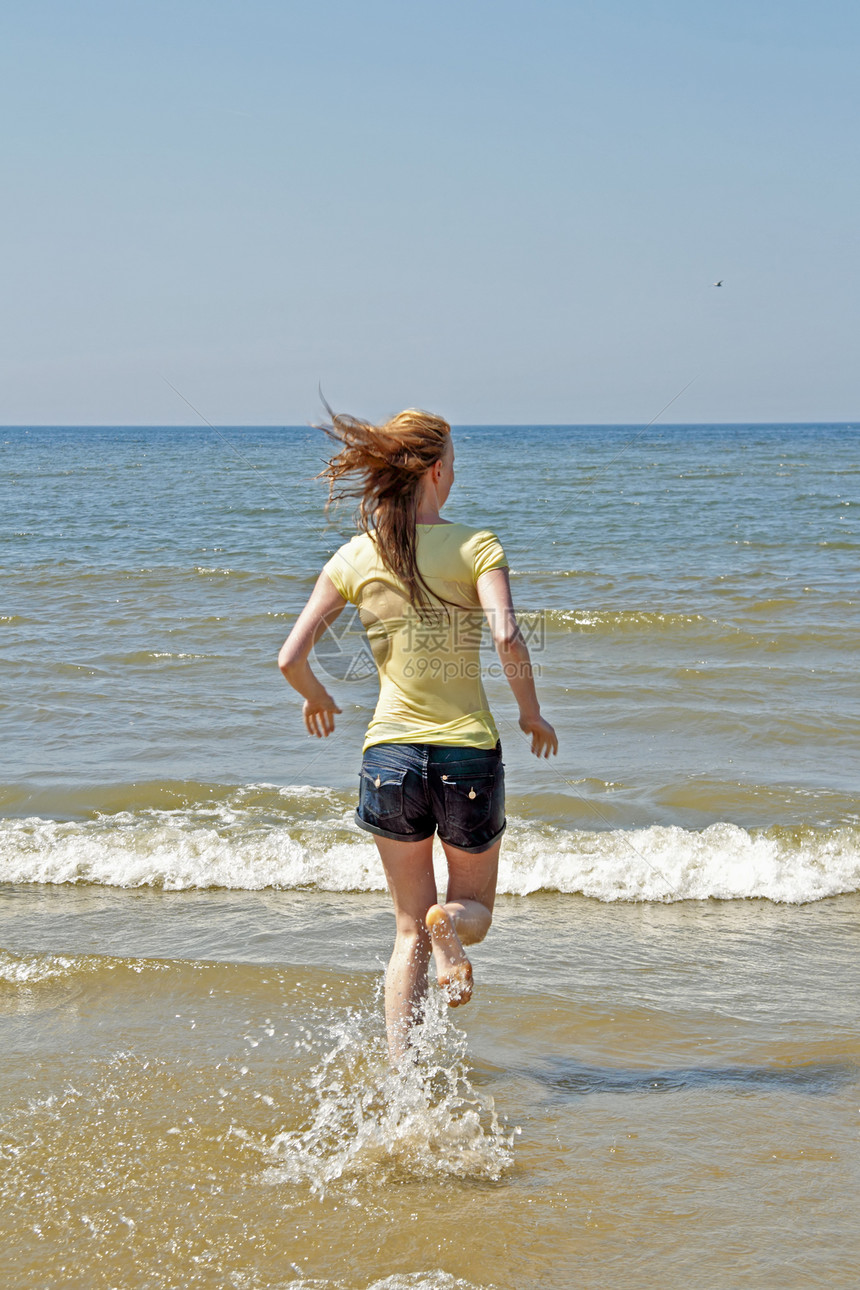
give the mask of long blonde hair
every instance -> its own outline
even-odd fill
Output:
[[[384,564],[403,584],[411,603],[422,614],[441,599],[430,590],[418,567],[416,557],[416,516],[421,481],[426,473],[442,457],[450,437],[450,424],[442,418],[416,409],[406,409],[380,426],[346,414],[337,414],[326,404],[331,422],[320,427],[341,446],[319,475],[329,482],[329,503],[348,498],[358,498],[357,520],[361,530],[372,535]]]

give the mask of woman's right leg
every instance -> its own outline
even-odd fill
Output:
[[[431,936],[434,958],[439,984],[446,992],[450,1007],[468,1002],[472,992],[472,967],[463,947],[483,940],[491,924],[496,889],[501,837],[488,850],[478,853],[467,852],[443,842],[450,874],[445,905],[434,904],[427,913],[426,923]]]
[[[410,1027],[419,1018],[427,988],[427,970],[432,941],[425,922],[428,911],[438,898],[432,860],[433,837],[417,842],[407,842],[376,836],[376,841],[394,906],[396,933],[394,949],[386,972],[385,989],[385,1011],[389,1050],[392,1060],[396,1062],[408,1052]]]

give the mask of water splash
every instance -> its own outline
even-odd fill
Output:
[[[446,1175],[462,1178],[496,1180],[513,1165],[513,1142],[520,1129],[502,1125],[491,1097],[477,1092],[471,1081],[465,1059],[466,1037],[450,1022],[444,1000],[432,994],[423,1020],[414,1030],[413,1058],[397,1069],[390,1067],[382,1038],[368,1041],[368,1015],[353,1010],[322,1034],[323,1051],[312,1071],[307,1090],[308,1112],[306,1127],[279,1133],[264,1148],[271,1163],[264,1176],[271,1183],[308,1184],[313,1191],[321,1194],[338,1181],[373,1176],[380,1182],[399,1177],[428,1178]]]

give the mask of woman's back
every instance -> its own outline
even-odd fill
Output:
[[[362,533],[343,546],[325,566],[325,571],[341,595],[358,608],[380,674],[380,697],[365,740],[365,748],[381,742],[414,742],[492,748],[499,739],[482,684],[479,652],[484,621],[476,586],[481,573],[508,566],[503,550],[494,533],[460,524],[418,524],[416,536],[417,564],[428,588],[439,598],[438,607],[420,612],[410,603],[401,580],[386,567],[372,534]]]

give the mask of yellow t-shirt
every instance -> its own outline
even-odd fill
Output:
[[[482,684],[479,650],[484,620],[476,589],[477,578],[486,571],[507,566],[506,556],[494,532],[452,523],[417,526],[416,549],[418,566],[429,587],[454,605],[433,607],[431,616],[422,618],[408,601],[402,582],[384,566],[372,536],[363,532],[341,547],[323,568],[340,594],[358,608],[379,671],[380,697],[365,737],[364,749],[383,742],[424,743],[493,748],[499,737]]]

